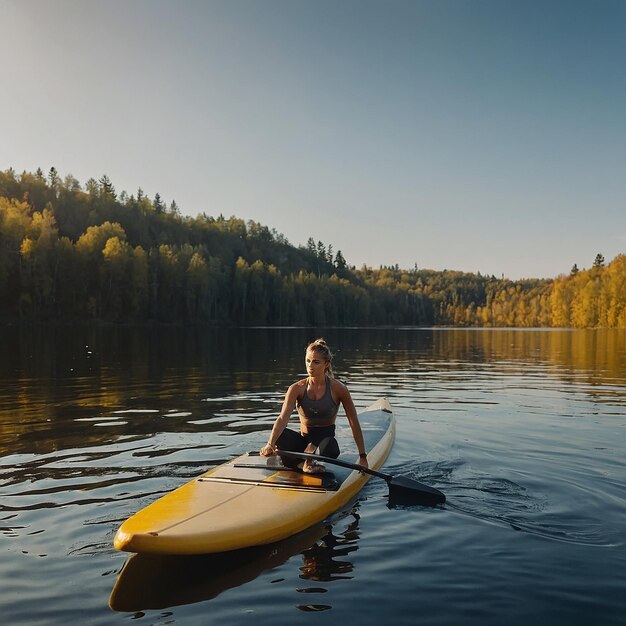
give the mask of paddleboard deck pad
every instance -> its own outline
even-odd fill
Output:
[[[307,491],[333,491],[339,488],[340,482],[331,471],[317,474],[308,474],[301,471],[286,469],[279,463],[263,463],[258,460],[264,460],[256,452],[250,452],[239,457],[235,461],[227,463],[219,467],[209,475],[199,477],[197,480],[202,482],[226,483],[247,485],[251,484],[256,486]]]
[[[262,457],[256,452],[249,452],[210,470],[144,508],[124,522],[116,533],[114,544],[117,549],[137,553],[176,554],[204,554],[222,552],[275,542],[299,532],[325,519],[353,498],[367,482],[369,475],[335,466],[320,474],[309,474],[283,467],[278,457]],[[368,454],[369,467],[380,469],[391,450],[395,434],[395,424],[390,405],[386,399],[381,399],[360,413],[359,418]],[[342,457],[351,460],[356,456],[353,442],[346,438]]]

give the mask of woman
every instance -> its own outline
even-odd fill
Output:
[[[368,468],[367,457],[363,436],[355,407],[347,387],[335,378],[332,369],[332,354],[325,340],[320,338],[312,342],[306,349],[305,362],[308,377],[292,384],[287,391],[280,414],[273,427],[267,443],[259,452],[264,456],[270,456],[281,450],[314,453],[333,458],[338,458],[340,450],[335,436],[335,422],[340,402],[343,406],[359,453],[359,464]],[[307,473],[323,473],[326,467],[314,460],[306,459],[302,465],[302,470]],[[289,419],[296,406],[300,420],[300,433],[286,427]],[[299,461],[284,458],[283,463],[290,468],[299,465]]]

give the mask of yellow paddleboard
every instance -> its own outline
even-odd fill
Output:
[[[311,475],[283,468],[275,456],[268,459],[249,452],[212,469],[141,510],[124,522],[116,533],[114,544],[117,549],[137,553],[174,554],[202,554],[222,552],[275,542],[295,534],[325,519],[354,497],[369,479],[367,474],[328,465],[325,474]],[[395,423],[388,400],[382,398],[359,414],[368,453],[369,467],[379,470],[391,451],[395,434]]]

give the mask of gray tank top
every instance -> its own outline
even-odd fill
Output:
[[[332,398],[330,377],[326,377],[326,389],[323,397],[318,400],[314,400],[310,399],[307,393],[308,389],[308,381],[302,398],[297,401],[299,413],[306,417],[313,426],[315,426],[315,422],[319,422],[320,426],[333,422],[338,412],[338,406]]]

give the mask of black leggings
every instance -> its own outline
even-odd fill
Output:
[[[318,454],[332,458],[337,458],[340,453],[339,445],[335,437],[335,425],[319,427],[311,428],[307,434],[302,434],[290,429],[285,429],[277,441],[276,446],[279,449],[300,452],[304,452],[308,444],[311,443],[315,445]],[[303,461],[296,459],[289,459],[282,457],[283,464],[287,467],[294,468]]]

